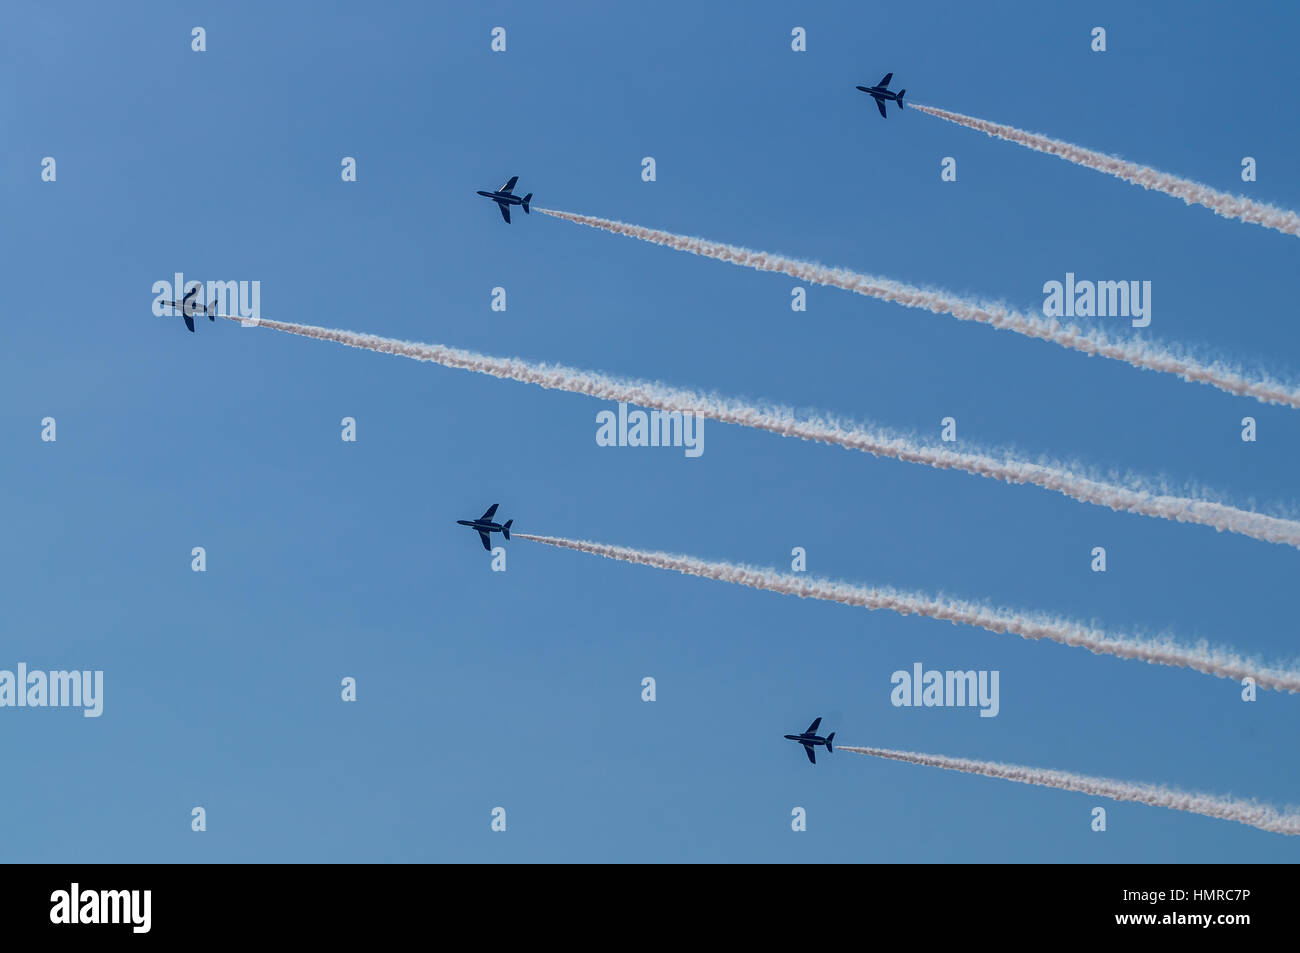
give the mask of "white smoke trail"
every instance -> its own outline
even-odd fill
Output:
[[[1249,825],[1268,832],[1289,835],[1300,835],[1300,814],[1256,802],[1220,796],[1185,792],[1153,784],[1128,782],[1053,770],[879,748],[836,745],[836,751],[846,751],[913,764],[929,766],[1022,783],[1047,787],[1188,812]]]
[[[913,105],[917,110],[1007,141],[1015,143],[1121,179],[1149,190],[1155,190],[1213,210],[1218,215],[1260,225],[1300,238],[1300,217],[1297,213],[1222,192],[1194,181],[1048,137],[949,111],[923,105]]]
[[[734,399],[668,387],[659,383],[624,380],[560,365],[536,364],[513,358],[498,358],[434,344],[414,343],[354,332],[260,319],[258,326],[387,354],[392,354],[535,385],[668,412],[697,413],[700,417],[941,469],[953,469],[1014,484],[1034,484],[1081,501],[1151,517],[1201,525],[1300,548],[1300,522],[1236,508],[1222,503],[1160,493],[1150,489],[1127,487],[1076,474],[1058,465],[931,447],[916,443],[913,439],[828,418],[798,418],[790,408],[758,406]],[[220,315],[232,321],[246,320],[234,316]]]
[[[1085,331],[1076,325],[1014,311],[1001,304],[969,300],[943,291],[918,287],[878,277],[699,238],[681,235],[591,216],[536,207],[538,212],[557,218],[757,270],[783,273],[802,281],[841,289],[910,307],[983,323],[1087,354],[1121,361],[1137,368],[1176,375],[1186,381],[1207,384],[1232,394],[1300,409],[1300,387],[1277,381],[1264,375],[1249,376],[1221,362],[1203,363],[1168,346],[1145,341],[1113,341],[1100,331]]]
[[[905,615],[914,614],[1034,640],[1044,639],[1102,654],[1175,667],[1186,667],[1205,674],[1232,679],[1253,678],[1258,686],[1300,693],[1300,671],[1269,667],[1202,643],[1194,647],[1181,646],[1169,639],[1155,641],[1134,637],[1116,637],[1071,621],[1040,614],[995,609],[974,603],[879,587],[865,587],[729,563],[592,542],[514,532],[513,537],[621,561],[784,594],[876,610],[885,609]]]

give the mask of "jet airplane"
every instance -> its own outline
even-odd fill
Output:
[[[506,223],[509,224],[511,220],[509,210],[510,206],[522,206],[524,212],[528,214],[530,210],[530,203],[533,196],[531,192],[521,198],[513,194],[513,190],[518,180],[518,176],[512,176],[500,189],[494,192],[478,190],[477,194],[491,199],[496,202]]]
[[[833,752],[833,739],[836,732],[832,732],[824,739],[816,734],[822,719],[818,716],[804,733],[796,735],[788,734],[783,737],[789,740],[794,740],[802,744],[810,762],[816,764],[814,752],[814,746],[825,745],[828,754]]]
[[[457,520],[458,525],[468,526],[476,530],[479,534],[485,549],[491,551],[490,536],[491,532],[501,532],[506,540],[510,540],[510,530],[513,520],[508,520],[503,525],[492,521],[499,504],[495,503],[478,519],[473,521]]]
[[[215,299],[205,308],[199,307],[194,299],[201,287],[197,286],[186,293],[180,303],[173,300],[166,300],[161,303],[165,306],[180,310],[189,332],[195,332],[194,314],[206,314],[212,322],[215,322],[217,303]]]
[[[875,87],[859,86],[855,87],[859,90],[867,93],[873,97],[883,118],[887,118],[885,102],[889,100],[895,101],[902,110],[905,90],[901,90],[895,93],[886,88],[891,81],[893,74],[888,72]]]

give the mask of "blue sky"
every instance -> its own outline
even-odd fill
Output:
[[[260,280],[262,316],[521,356],[832,412],[938,439],[940,418],[955,416],[962,448],[1001,445],[1210,489],[1235,503],[1292,511],[1300,415],[982,327],[814,286],[804,314],[789,310],[793,282],[531,215],[508,227],[475,192],[517,173],[537,203],[716,239],[1036,308],[1045,282],[1065,275],[1153,282],[1152,336],[1288,376],[1296,371],[1295,240],[906,110],[883,121],[855,87],[891,71],[910,99],[1046,133],[1292,209],[1300,206],[1294,92],[1275,78],[1290,56],[1300,12],[1267,4],[1002,4],[991,10],[944,4],[699,5],[325,4],[290,11],[257,4],[22,4],[0,12],[3,244],[10,308],[0,366],[2,667],[103,669],[105,712],[0,709],[8,765],[6,857],[20,861],[1297,861],[1297,843],[1228,822],[836,753],[812,768],[782,736],[821,714],[840,742],[985,758],[1297,804],[1296,699],[1267,692],[1248,705],[1231,682],[928,621],[792,599],[511,541],[504,574],[455,522],[498,502],[519,529],[784,568],[801,545],[811,573],[1050,611],[1121,631],[1174,632],[1283,662],[1296,658],[1292,591],[1300,554],[1280,546],[1087,506],[1050,493],[707,423],[705,453],[596,446],[597,401],[277,334],[201,322],[196,335],[150,312],[155,280]],[[999,670],[1001,713],[892,707],[889,675],[920,660],[927,668]],[[358,182],[340,181],[341,157],[357,158]],[[206,547],[207,573],[190,572],[191,547]],[[489,51],[492,27],[507,28],[507,52]],[[1088,569],[1096,545],[1109,551],[1105,575]],[[1089,830],[1094,805],[1107,807],[1108,831]],[[1258,182],[1239,181],[1245,155],[1257,158]],[[339,700],[342,677],[357,678],[358,701]],[[942,157],[958,160],[957,182],[940,182]],[[790,51],[792,27],[807,29],[807,53]],[[1088,48],[1096,25],[1108,29],[1107,53]],[[640,701],[642,677],[657,679],[658,701]],[[807,809],[808,831],[790,831],[792,807]],[[641,181],[641,157],[656,157],[657,182]],[[207,52],[190,51],[192,27],[207,29]],[[40,181],[42,157],[57,159],[57,182]],[[1239,439],[1245,415],[1257,419],[1258,442]],[[192,807],[205,807],[208,831],[190,831]],[[507,288],[508,310],[489,310],[494,286]],[[357,442],[340,440],[342,417],[357,419]],[[45,416],[57,419],[57,443],[39,440]],[[507,832],[489,830],[495,806],[507,809]]]

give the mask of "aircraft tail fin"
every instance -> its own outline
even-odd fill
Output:
[[[514,520],[512,519],[506,522],[503,526],[502,530],[504,538],[508,541],[510,538],[510,528]]]
[[[833,740],[836,732],[831,732],[828,736],[826,742],[827,753],[833,753]]]
[[[530,214],[530,204],[533,193],[529,193],[522,199],[522,205],[523,209],[526,214]]]
[[[905,94],[906,90],[904,89],[899,92],[896,100],[900,110],[903,108],[903,98]]]

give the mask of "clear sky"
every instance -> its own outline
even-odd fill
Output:
[[[9,861],[1297,861],[1300,843],[1237,824],[835,752],[813,768],[783,735],[821,715],[839,741],[1020,763],[1287,803],[1300,802],[1294,750],[1300,699],[1268,692],[1246,704],[1233,682],[930,621],[783,597],[512,541],[503,574],[458,520],[497,502],[515,528],[789,569],[793,547],[805,547],[809,573],[1050,611],[1120,631],[1170,632],[1283,662],[1296,658],[1294,549],[1081,504],[1056,494],[707,423],[704,452],[596,446],[598,401],[260,330],[153,316],[153,282],[172,278],[261,281],[261,316],[522,356],[836,413],[938,439],[941,418],[956,417],[960,450],[1000,445],[1208,490],[1234,503],[1293,513],[1300,415],[973,324],[812,286],[805,313],[790,310],[793,282],[517,211],[510,227],[476,194],[516,174],[537,203],[736,243],[1039,309],[1043,283],[1066,275],[1153,282],[1151,336],[1290,377],[1299,373],[1295,240],[892,105],[886,121],[855,87],[892,72],[908,98],[1063,138],[1289,208],[1300,207],[1296,90],[1277,73],[1293,56],[1300,12],[1284,4],[744,4],[125,4],[9,2],[0,13],[0,196],[7,319],[0,359],[1,668],[103,670],[104,713],[0,708]],[[890,673],[913,666],[1000,671],[1000,713],[892,707]],[[1090,571],[1092,547],[1107,548],[1108,571]],[[1241,182],[1242,157],[1257,159],[1258,182]],[[357,182],[341,182],[342,157],[357,159]],[[1096,804],[1109,811],[1104,834],[1089,829]],[[1092,27],[1107,29],[1107,52],[1090,50]],[[957,182],[940,181],[942,158],[957,159]],[[1258,441],[1240,440],[1243,416],[1257,420]],[[342,678],[357,679],[357,702],[340,700]],[[340,440],[342,418],[356,418],[357,442]],[[791,831],[792,808],[807,809],[807,832]],[[193,547],[206,548],[207,572],[191,572]],[[505,53],[489,50],[495,26],[507,28]],[[57,442],[41,441],[42,418],[56,418]],[[791,51],[792,28],[807,30],[807,52]],[[490,830],[492,808],[506,808],[507,831]],[[641,701],[643,677],[657,679],[657,701]]]

